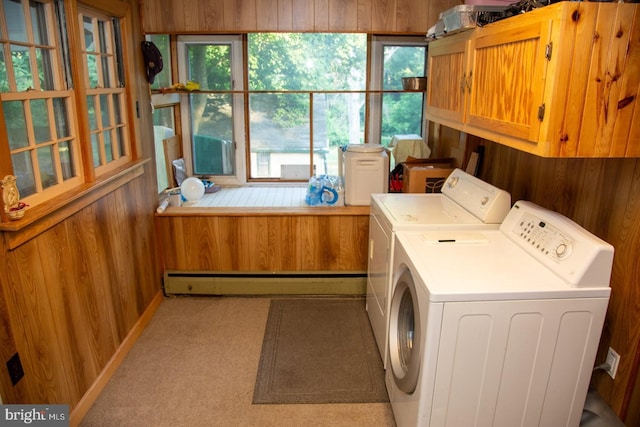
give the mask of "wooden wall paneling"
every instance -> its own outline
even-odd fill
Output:
[[[191,270],[197,270],[218,269],[220,260],[224,256],[230,254],[232,247],[224,244],[226,239],[223,237],[233,229],[229,227],[218,226],[218,218],[212,218],[198,217],[191,221],[186,221],[181,218],[178,222],[180,227],[176,231],[185,242],[185,246],[178,246],[179,240],[167,239],[170,243],[175,242],[178,258],[178,269]]]
[[[419,34],[424,32],[437,21],[439,13],[462,1],[440,0],[433,2],[426,2],[418,0],[312,0],[225,0],[221,2],[206,2],[194,0],[164,2],[160,0],[144,0],[141,13],[144,31],[150,33],[202,33],[223,31],[313,31],[403,33]]]
[[[574,220],[599,237],[603,237],[610,213],[610,210],[604,210],[598,215],[593,215],[592,212],[598,212],[601,206],[611,206],[610,202],[613,194],[610,188],[611,181],[607,179],[610,172],[614,172],[616,167],[620,162],[615,159],[594,159],[594,161],[584,162],[583,174],[578,197],[580,209],[575,212]]]
[[[314,25],[313,29],[316,31],[329,31],[329,0],[314,0]]]
[[[310,29],[314,29],[314,2],[306,0],[292,0],[292,14],[293,20],[291,29],[294,31],[310,31]]]
[[[163,5],[161,1],[157,3],[157,7],[162,8],[164,7],[168,13],[173,13],[181,19],[177,22],[179,31],[190,32],[196,32],[200,31],[207,26],[206,19],[208,15],[207,10],[208,9],[207,4],[202,2],[199,0],[183,0],[179,2],[172,1],[171,3]]]
[[[612,293],[607,318],[607,331],[611,338],[609,342],[603,341],[601,345],[603,354],[609,345],[622,355],[616,379],[612,380],[606,375],[602,375],[597,378],[598,389],[615,411],[624,418],[636,376],[631,374],[638,371],[636,350],[640,339],[640,268],[637,256],[640,245],[640,180],[640,161],[634,160],[623,163],[624,174],[618,174],[619,178],[613,185],[616,201],[615,210],[603,205],[603,209],[612,209],[611,224],[606,240],[615,246],[614,265],[611,285]]]
[[[144,176],[137,178],[121,190],[126,201],[125,208],[127,217],[126,230],[132,245],[131,257],[136,261],[130,264],[134,275],[133,288],[136,293],[137,311],[137,318],[141,315],[155,296],[161,282],[161,276],[157,273],[161,270],[156,256],[157,250],[153,221],[149,214],[155,205],[158,197],[154,191],[148,191],[149,183],[145,181],[145,177],[152,176],[149,165]]]
[[[531,200],[536,200],[538,204],[551,208],[555,207],[558,200],[564,200],[563,195],[563,188],[567,179],[568,164],[571,160],[563,159],[545,160],[539,159],[539,164],[535,181],[532,188],[528,193]]]
[[[6,254],[6,264],[11,286],[5,288],[9,311],[17,349],[19,353],[25,375],[17,385],[24,388],[25,402],[46,402],[65,403],[71,401],[73,377],[68,383],[60,374],[66,372],[64,359],[58,341],[58,331],[59,325],[56,321],[47,291],[49,280],[47,273],[43,268],[33,268],[40,263],[39,245],[36,240],[32,240]]]
[[[140,1],[140,13],[143,29],[146,33],[162,32],[160,31],[164,26],[164,31],[167,33],[172,33],[176,31],[176,28],[172,13],[166,13],[166,8],[158,7],[155,1],[145,0]],[[168,18],[165,20],[162,18]]]
[[[187,26],[191,25],[187,31],[196,32],[202,32],[204,28],[210,33],[216,33],[224,30],[227,23],[227,19],[233,20],[235,18],[231,12],[227,17],[227,1],[209,2],[204,2],[200,1],[196,9],[201,16],[194,20],[193,11],[181,11],[184,16],[184,21]]]
[[[9,361],[17,351],[15,334],[9,310],[9,298],[11,289],[14,289],[13,282],[10,278],[8,269],[11,265],[9,256],[5,255],[5,259],[0,266],[0,361]],[[26,393],[23,381],[14,386],[11,381],[8,375],[0,375],[0,389],[2,396],[3,402],[26,401]],[[0,249],[2,253],[7,254],[8,250],[5,244],[4,238],[0,238]]]
[[[628,139],[627,151],[626,155],[630,157],[640,157],[640,107],[636,106],[634,109],[632,123],[633,123],[630,129],[630,133]],[[640,83],[638,86],[638,92],[635,98],[636,100],[640,100]],[[636,46],[640,46],[640,39],[635,44]]]
[[[82,311],[82,317],[80,325],[87,329],[87,339],[92,345],[91,359],[95,359],[96,363],[100,370],[106,365],[120,343],[118,336],[117,322],[113,308],[113,300],[110,292],[109,273],[106,262],[105,242],[96,226],[95,217],[97,208],[93,205],[77,213],[70,222],[65,223],[71,243],[72,257],[77,260],[76,270],[78,275],[75,290],[77,294],[78,306]]]
[[[241,29],[245,31],[254,31],[257,27],[257,17],[256,0],[224,0],[223,11],[224,9],[224,16],[223,23],[220,29],[222,30],[230,28]]]
[[[329,0],[329,31],[336,32],[353,31],[358,28],[358,19],[357,15],[358,11],[358,0]]]
[[[264,270],[268,261],[268,225],[265,217],[240,217],[238,220],[238,238],[236,242],[233,246],[233,250],[237,252],[239,261],[238,270],[245,271]]]
[[[410,0],[397,0],[395,15],[395,24],[393,29],[397,32],[401,33],[420,32],[425,34],[431,25],[428,25],[429,13],[427,9],[429,8],[429,2]]]
[[[58,378],[58,383],[67,382],[69,393],[66,399],[56,403],[69,403],[72,409],[92,383],[100,369],[87,346],[90,342],[86,333],[82,311],[74,284],[82,283],[76,275],[78,271],[77,266],[85,257],[78,259],[71,249],[72,242],[68,237],[65,224],[60,224],[36,239],[40,261],[40,266],[46,273],[46,280],[43,284],[46,288],[47,304],[51,309],[53,324],[61,361],[61,365],[56,367],[50,374]],[[55,286],[48,286],[51,282]]]
[[[340,236],[338,242],[331,242],[332,245],[338,244],[339,249],[335,263],[344,271],[366,271],[368,259],[368,218],[354,216],[344,219],[339,222]]]
[[[640,135],[639,131],[640,125],[640,78],[640,7],[638,7],[633,18],[633,26],[630,31],[626,64],[624,66],[624,76],[617,105],[617,118],[613,135],[613,152],[628,156],[640,157]],[[630,133],[635,133],[635,136],[630,137]]]
[[[322,270],[326,268],[325,255],[323,249],[323,240],[325,240],[326,236],[324,231],[320,231],[323,225],[320,217],[314,216],[305,219],[301,228],[300,226],[298,238],[300,241],[301,249],[298,255],[298,265],[301,270]]]
[[[635,426],[640,425],[640,370],[637,370],[633,376],[635,379],[634,387],[629,394],[629,403],[624,410],[625,416],[625,421],[627,426]],[[638,367],[640,364],[640,341],[637,346],[635,362],[634,366]]]
[[[336,271],[365,271],[367,266],[368,220],[367,215],[346,216],[314,215],[198,216],[185,217],[161,216],[155,218],[165,269],[183,271],[317,271],[321,270]]]
[[[139,316],[135,304],[135,276],[132,271],[133,265],[137,260],[132,250],[131,236],[123,225],[127,223],[127,213],[125,208],[127,201],[121,192],[115,192],[97,202],[98,222],[104,227],[102,231],[107,247],[106,254],[111,284],[111,291],[118,322],[119,341],[123,340]]]
[[[277,29],[280,31],[291,31],[293,27],[293,0],[277,0],[277,13],[278,22]]]
[[[167,228],[164,234],[160,229],[161,235],[157,238],[162,241],[161,247],[165,252],[166,256],[163,257],[164,267],[166,269],[184,269],[180,267],[186,264],[188,248],[187,242],[189,240],[184,229],[184,221],[180,218],[176,218],[172,221],[160,221],[161,224],[166,224]]]
[[[357,0],[357,27],[355,31],[367,33],[375,33],[384,34],[393,33],[395,28],[396,0],[377,0],[373,1],[363,0]]]
[[[377,31],[383,32],[384,31],[390,31],[384,26],[384,22],[388,22],[390,16],[381,15],[376,18],[374,10],[380,6],[390,1],[396,1],[394,0],[380,0],[373,2],[365,0],[358,0],[357,5],[357,32],[370,32],[376,28],[377,28],[375,21],[377,20],[382,23]],[[394,12],[392,9],[391,16]]]
[[[259,266],[258,270],[277,271],[293,271],[297,270],[297,263],[296,254],[299,249],[299,245],[295,237],[302,218],[291,216],[270,216],[264,218],[263,223],[266,231],[261,252],[264,252],[263,261]],[[254,217],[254,221],[258,219],[258,217]]]
[[[256,4],[256,30],[263,31],[276,31],[279,29],[278,14],[279,11],[275,0],[255,0]]]

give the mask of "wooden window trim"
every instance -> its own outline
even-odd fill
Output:
[[[3,221],[0,225],[0,230],[5,236],[5,242],[10,251],[54,226],[103,197],[144,174],[144,167],[151,159],[141,159],[102,176],[92,183],[87,183],[36,206],[29,208],[22,219],[15,221],[9,221],[1,211]]]

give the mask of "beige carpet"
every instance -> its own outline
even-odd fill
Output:
[[[165,299],[146,329],[83,421],[82,426],[126,427],[131,426],[178,427],[223,426],[395,426],[389,403],[351,404],[252,404],[252,397],[270,303],[270,298],[192,297],[179,297]]]
[[[277,299],[272,301],[265,333],[253,401],[255,403],[359,403],[388,402],[384,379],[384,370],[366,312],[364,299],[315,298],[311,299]]]

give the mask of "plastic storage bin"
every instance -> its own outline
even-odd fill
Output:
[[[344,169],[345,204],[353,206],[365,206],[370,205],[370,195],[376,193],[388,193],[389,166],[389,158],[384,147],[376,144],[350,144],[343,153],[344,157],[343,165]]]

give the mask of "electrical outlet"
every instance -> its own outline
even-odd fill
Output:
[[[606,371],[612,379],[615,379],[616,374],[618,367],[620,359],[620,355],[616,351],[609,347],[607,357],[605,362],[608,366],[606,369]]]
[[[24,373],[20,358],[18,353],[16,353],[7,361],[6,365],[13,385],[15,386],[20,380],[24,375]]]

